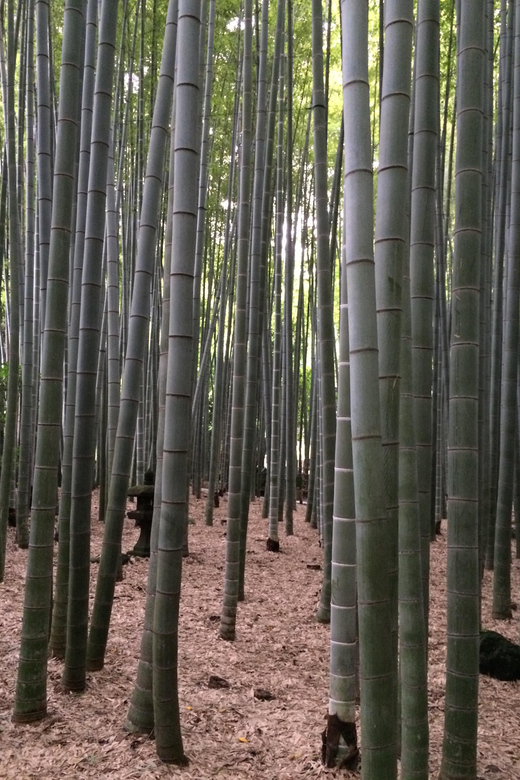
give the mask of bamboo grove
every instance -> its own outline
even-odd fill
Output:
[[[128,486],[155,472],[155,496],[146,602],[139,663],[125,728],[154,734],[158,755],[164,762],[185,763],[179,713],[177,660],[182,558],[189,554],[188,496],[207,490],[206,525],[212,525],[215,495],[228,492],[228,510],[220,639],[232,641],[240,630],[240,603],[247,595],[246,539],[250,501],[262,495],[267,555],[278,553],[291,533],[297,491],[307,495],[306,518],[322,541],[323,579],[316,619],[330,625],[330,687],[324,758],[327,767],[356,765],[359,741],[363,780],[409,779],[429,777],[428,684],[429,559],[437,528],[448,519],[448,610],[445,723],[440,779],[476,778],[481,581],[485,567],[493,570],[493,614],[498,619],[511,619],[512,513],[520,540],[519,296],[520,254],[520,0],[311,0],[243,0],[1,0],[0,53],[2,108],[0,119],[0,392],[2,457],[0,479],[0,579],[5,573],[9,514],[16,514],[16,543],[28,552],[23,620],[13,719],[21,724],[47,715],[47,652],[63,659],[63,689],[81,692],[88,672],[103,668],[118,576]],[[91,521],[105,524],[94,599],[89,603]],[[100,517],[91,519],[92,491],[100,488]]]

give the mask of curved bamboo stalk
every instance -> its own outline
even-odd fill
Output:
[[[150,295],[151,279],[155,269],[154,254],[156,233],[164,170],[164,156],[170,117],[174,75],[177,25],[177,2],[170,0],[165,31],[161,67],[153,118],[140,224],[138,252],[135,272],[131,314],[128,329],[128,345],[124,366],[119,416],[105,522],[105,530],[88,643],[87,662],[89,669],[100,669],[103,665],[119,561],[121,538],[126,506],[126,496],[131,469],[139,399],[140,379],[143,365],[150,313]]]

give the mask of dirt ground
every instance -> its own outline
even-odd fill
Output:
[[[89,675],[87,692],[67,695],[60,690],[61,662],[49,659],[49,718],[34,725],[13,725],[11,713],[19,648],[26,553],[15,548],[13,529],[9,529],[6,578],[0,589],[0,778],[21,780],[30,779],[118,778],[122,779],[179,777],[188,780],[255,778],[269,780],[355,776],[324,769],[320,762],[321,738],[328,701],[329,628],[316,622],[314,616],[319,597],[321,571],[311,567],[322,561],[316,533],[304,523],[304,506],[297,509],[294,537],[282,537],[280,554],[265,551],[266,521],[261,519],[259,500],[252,506],[247,550],[246,601],[239,606],[236,642],[220,641],[216,617],[220,612],[224,571],[226,499],[216,511],[214,527],[204,527],[204,500],[194,501],[190,512],[196,524],[190,526],[190,555],[184,563],[180,634],[180,697],[185,751],[191,762],[185,769],[164,765],[157,759],[153,739],[124,733],[123,727],[136,673],[145,596],[147,561],[136,559],[125,567],[124,582],[118,583],[105,669]],[[504,683],[480,676],[479,779],[520,780],[520,683]],[[442,742],[445,653],[445,540],[443,536],[432,545],[431,615],[429,644],[431,777],[437,777]],[[484,590],[483,624],[518,642],[518,619],[499,623],[489,618],[491,578],[487,572]],[[138,536],[131,520],[126,522],[123,550],[132,548]],[[103,526],[93,520],[92,556],[99,554]],[[208,688],[209,675],[224,677],[231,686],[225,690]],[[274,694],[272,701],[258,701],[252,693],[259,686]],[[520,592],[518,562],[514,563],[514,599]],[[98,565],[92,564],[92,595]]]

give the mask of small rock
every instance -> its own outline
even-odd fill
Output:
[[[261,688],[255,688],[254,691],[254,698],[261,701],[270,701],[275,699],[275,695],[265,689]]]
[[[208,687],[216,689],[221,689],[230,688],[230,683],[225,679],[216,675],[210,675],[208,682]]]

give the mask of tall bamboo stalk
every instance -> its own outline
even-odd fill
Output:
[[[193,336],[193,294],[197,217],[197,172],[199,164],[199,154],[197,125],[199,98],[199,73],[200,3],[196,0],[179,0],[177,78],[175,91],[176,113],[175,135],[174,192],[172,226],[172,249],[170,283],[170,311],[164,435],[162,491],[157,553],[157,576],[153,628],[153,694],[156,746],[159,757],[165,762],[181,764],[185,762],[180,726],[177,669],[178,647],[178,628],[182,559],[186,533],[188,456],[192,394],[192,373],[185,368],[192,365]]]
[[[378,778],[391,780],[397,776],[395,714],[396,710],[389,598],[388,555],[388,528],[383,491],[383,462],[381,442],[375,285],[373,254],[373,202],[372,157],[370,145],[370,101],[368,74],[368,4],[362,0],[342,1],[343,87],[345,134],[345,246],[349,308],[352,438],[356,521],[358,606],[360,665],[362,779]]]
[[[250,211],[249,198],[251,174],[252,62],[251,0],[247,0],[244,24],[242,130],[242,151],[240,173],[238,219],[236,300],[233,357],[233,371],[229,476],[228,518],[227,523],[225,581],[220,627],[220,637],[227,640],[235,640],[236,616],[239,592],[240,548],[240,521],[242,492],[242,443],[245,399],[246,339],[247,267],[249,243],[249,225]]]
[[[105,529],[88,644],[88,668],[99,669],[103,667],[116,579],[119,566],[121,537],[126,506],[126,497],[132,465],[133,448],[137,419],[140,385],[149,325],[151,280],[155,271],[154,250],[164,170],[164,157],[168,132],[174,81],[177,23],[177,3],[171,0],[168,9],[160,74],[155,103],[147,167],[143,193],[143,204],[140,224],[138,249],[131,312],[128,328],[128,342],[123,373],[120,408],[105,522]]]
[[[335,339],[333,316],[333,297],[332,293],[327,184],[327,108],[325,104],[323,73],[323,51],[322,47],[323,29],[321,0],[312,0],[313,86],[314,168],[316,219],[317,324],[318,336],[320,397],[321,402],[319,414],[321,422],[320,445],[322,449],[322,468],[323,480],[321,484],[320,505],[322,509],[323,524],[322,529],[324,558],[323,581],[317,618],[320,622],[328,622],[330,618],[331,562],[335,438],[336,416],[334,351]]]
[[[46,683],[47,655],[51,607],[54,521],[61,428],[63,381],[63,361],[67,323],[67,310],[70,236],[80,107],[84,32],[84,0],[67,0],[64,15],[60,85],[60,99],[58,115],[46,311],[42,346],[40,392],[31,525],[21,644],[13,719],[20,722],[38,720],[45,717],[47,709]]]
[[[479,315],[480,281],[482,159],[483,135],[485,39],[484,1],[461,0],[458,32],[457,67],[458,75],[455,235],[452,288],[452,331],[450,355],[450,379],[448,463],[448,559],[447,662],[445,723],[441,779],[476,777],[479,661],[479,585],[478,466]]]

